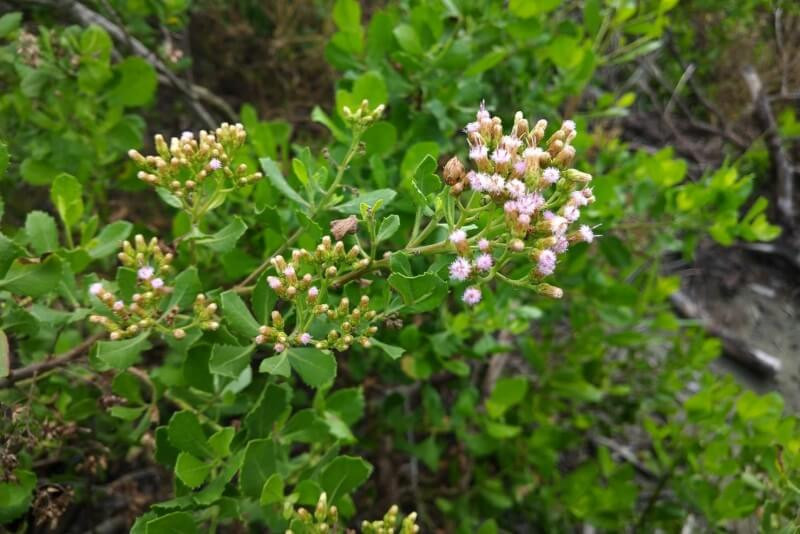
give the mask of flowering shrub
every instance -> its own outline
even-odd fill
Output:
[[[472,119],[472,105],[485,95],[493,109],[519,102],[548,118],[591,80],[597,53],[610,62],[623,57],[607,45],[630,17],[645,33],[631,50],[647,45],[662,30],[665,6],[655,16],[589,1],[579,28],[564,13],[522,2],[405,4],[376,11],[365,29],[357,2],[339,0],[332,11],[337,30],[326,52],[333,65],[348,72],[339,82],[333,113],[314,112],[334,138],[323,151],[291,146],[277,122],[261,122],[245,107],[241,122],[210,131],[154,137],[153,147],[130,149],[128,168],[116,159],[137,142],[119,146],[99,163],[136,177],[165,220],[152,220],[135,209],[108,217],[98,205],[99,172],[52,173],[47,207],[18,215],[10,195],[0,245],[0,523],[17,530],[33,525],[59,526],[79,509],[73,530],[90,531],[97,512],[113,526],[147,534],[251,530],[303,532],[401,532],[433,531],[490,533],[531,528],[549,532],[749,528],[780,532],[797,524],[799,462],[796,417],[785,417],[780,396],[754,394],[706,370],[719,344],[671,313],[666,299],[680,281],[662,269],[662,258],[679,251],[688,257],[705,232],[721,242],[775,237],[760,200],[742,217],[753,179],[728,166],[686,183],[686,165],[667,149],[654,153],[629,150],[601,123],[589,131],[587,113],[551,126],[516,115],[506,127],[482,105]],[[600,99],[592,122],[618,113],[625,99]],[[1,35],[29,42],[6,17]],[[40,155],[11,143],[11,154],[22,161]],[[488,41],[498,47],[467,63]],[[548,89],[530,80],[529,71],[547,78]]]

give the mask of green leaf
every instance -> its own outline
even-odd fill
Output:
[[[10,12],[0,17],[0,38],[3,38],[12,32],[17,30],[20,26],[22,18],[22,12]],[[0,175],[2,175],[1,171]]]
[[[325,401],[325,406],[327,410],[337,413],[346,424],[352,425],[362,418],[364,414],[365,402],[363,390],[359,387],[348,388],[340,389],[331,394]]]
[[[337,364],[335,359],[330,352],[324,351],[314,348],[291,348],[287,349],[289,361],[292,367],[300,376],[307,385],[317,388],[330,382],[335,378],[337,369]]]
[[[202,288],[198,273],[196,268],[193,265],[177,275],[173,281],[173,290],[165,310],[170,310],[174,308],[181,310],[187,308],[192,305],[197,295]]]
[[[99,235],[95,238],[87,249],[92,259],[98,259],[103,258],[117,251],[121,246],[123,241],[128,238],[132,230],[133,226],[130,222],[124,221],[117,221],[108,225],[101,230]]]
[[[268,274],[266,271],[259,278],[254,288],[251,298],[251,307],[256,320],[264,324],[266,324],[277,301],[277,293],[269,287],[267,280]]]
[[[263,360],[262,361],[259,367],[259,372],[286,377],[288,378],[291,374],[291,367],[290,365],[287,351],[283,351],[283,352],[275,356],[270,357]]]
[[[27,511],[32,498],[32,493],[36,486],[37,476],[31,471],[21,469],[17,469],[13,472],[16,482],[0,482],[0,524],[5,524],[21,516]]]
[[[100,341],[95,344],[94,351],[94,356],[112,368],[120,370],[126,369],[138,361],[141,352],[149,348],[149,344],[147,340],[149,335],[149,331],[140,333],[137,337],[115,341]]]
[[[428,172],[434,172],[436,168],[436,161],[439,156],[440,151],[440,147],[438,143],[430,141],[414,143],[405,153],[401,165],[401,174],[404,179],[409,179],[414,177],[421,165],[425,162],[426,156],[430,156],[433,160],[434,164],[432,169],[428,169]]]
[[[187,411],[182,411],[174,413],[168,424],[167,430],[169,442],[177,449],[181,451],[190,453],[196,457],[201,458],[214,457],[214,451],[208,443],[204,432],[197,417],[194,413]]]
[[[57,256],[51,255],[43,263],[25,263],[17,262],[13,263],[0,283],[0,289],[5,289],[15,294],[33,297],[38,297],[53,291],[58,285],[62,277],[62,264]]]
[[[320,479],[321,486],[327,493],[329,502],[336,503],[339,498],[349,494],[368,479],[372,471],[372,465],[362,458],[349,456],[340,456],[333,460],[322,472]]]
[[[7,170],[9,162],[9,154],[7,145],[0,140],[0,179],[3,179]],[[2,219],[3,210],[2,205],[2,201],[0,198],[0,219]]]
[[[509,49],[502,48],[500,49],[496,49],[487,53],[477,60],[472,63],[468,69],[464,73],[465,76],[474,76],[490,69],[505,59],[509,53]]]
[[[542,14],[547,13],[557,8],[560,4],[562,0],[537,0],[533,1],[529,0],[509,0],[509,9],[511,13],[520,18],[530,18]]]
[[[486,404],[487,413],[493,418],[497,418],[503,415],[506,410],[522,401],[528,389],[528,380],[522,377],[514,378],[502,378],[497,381]]]
[[[119,75],[119,79],[108,94],[109,102],[113,105],[124,107],[130,107],[143,106],[150,103],[155,93],[158,82],[155,70],[149,63],[140,57],[130,56],[116,65],[115,70]]]
[[[306,207],[310,206],[308,202],[290,186],[284,177],[278,165],[270,158],[266,157],[259,160],[263,171],[270,181],[271,184],[291,200]]]
[[[67,228],[73,228],[80,220],[83,214],[84,208],[82,197],[82,187],[79,181],[74,177],[65,173],[60,173],[54,180],[51,186],[50,194],[51,200],[55,206],[62,220]]]
[[[208,442],[213,451],[216,458],[223,458],[229,456],[231,452],[230,446],[236,434],[236,430],[232,427],[224,427],[216,432],[208,438]]]
[[[394,28],[393,33],[399,44],[402,49],[412,55],[422,55],[424,50],[415,29],[410,24],[401,24]]]
[[[24,249],[16,243],[4,235],[0,234],[0,276],[4,276],[13,263],[15,259],[27,255]]]
[[[161,187],[157,187],[156,192],[163,202],[168,205],[174,208],[181,209],[183,208],[183,203],[181,199],[166,189]]]
[[[173,512],[149,521],[146,523],[145,534],[196,534],[199,532],[192,515],[186,512]]]
[[[281,477],[276,474],[272,474],[264,484],[259,501],[262,506],[278,503],[282,501],[284,497],[284,483]]]
[[[389,189],[379,189],[366,193],[362,194],[333,208],[338,211],[345,214],[359,214],[361,203],[365,204],[372,208],[378,201],[382,201],[384,207],[392,201],[397,195],[396,191]]]
[[[46,162],[35,160],[29,157],[23,160],[20,166],[20,174],[23,180],[33,185],[46,185],[50,183],[54,176],[58,174],[58,170],[54,168]]]
[[[211,470],[211,464],[200,460],[189,453],[185,452],[181,452],[178,456],[175,468],[175,473],[180,480],[187,486],[194,489],[198,487],[204,482]]]
[[[400,294],[409,313],[418,313],[431,310],[439,306],[444,299],[448,290],[447,283],[432,273],[427,273],[412,277],[393,272],[388,278],[389,284]]]
[[[246,447],[242,466],[239,477],[240,488],[243,494],[254,499],[259,499],[264,485],[269,478],[277,472],[278,446],[272,439],[258,439],[249,441]]]
[[[252,339],[258,334],[259,325],[256,321],[239,295],[232,290],[222,293],[221,298],[223,316],[228,324],[234,332],[242,336]]]
[[[33,211],[28,214],[25,224],[25,230],[30,244],[36,254],[41,255],[55,250],[59,247],[58,238],[58,233],[55,221],[49,214],[41,211]]]
[[[209,366],[211,373],[229,377],[236,378],[240,375],[244,368],[250,364],[251,355],[255,348],[254,344],[246,346],[213,345]]]
[[[10,350],[7,336],[4,331],[0,328],[0,378],[4,378],[10,375]]]
[[[225,253],[231,251],[235,246],[240,237],[246,232],[247,226],[240,217],[234,216],[233,221],[217,232],[213,234],[197,239],[197,243],[219,253]]]
[[[279,386],[275,384],[267,384],[262,391],[257,402],[253,408],[246,416],[244,422],[244,427],[248,430],[248,439],[263,438],[269,437],[272,432],[274,425],[285,420],[291,410],[290,401],[290,392],[287,388]]]
[[[392,214],[382,220],[378,231],[376,240],[379,243],[392,237],[397,231],[400,225],[400,219],[398,215]]]
[[[381,349],[394,360],[399,358],[406,352],[403,348],[387,344],[384,343],[374,338],[371,338],[372,345]]]

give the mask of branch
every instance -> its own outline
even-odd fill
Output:
[[[782,144],[777,124],[761,80],[753,65],[748,65],[743,68],[741,73],[752,97],[755,115],[764,131],[765,142],[769,153],[771,162],[777,176],[777,206],[781,217],[788,226],[793,227],[795,214],[794,199],[793,169],[785,149]]]
[[[16,369],[11,371],[8,377],[0,379],[0,389],[11,386],[15,382],[24,379],[33,377],[49,370],[64,366],[81,357],[96,341],[102,337],[102,334],[94,334],[69,351],[60,355],[56,355],[46,360],[34,363],[22,368]]]
[[[731,332],[714,322],[712,318],[685,293],[678,291],[671,296],[672,304],[681,315],[687,318],[697,320],[704,329],[711,335],[720,339],[723,347],[724,353],[732,359],[761,375],[772,377],[781,370],[782,364],[779,359],[757,348],[751,346],[744,340],[737,337]]]

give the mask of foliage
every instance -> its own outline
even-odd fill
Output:
[[[776,393],[759,396],[707,370],[720,345],[671,312],[668,299],[681,282],[662,268],[670,256],[690,257],[705,234],[722,244],[775,238],[780,230],[765,219],[766,199],[750,201],[753,177],[728,164],[693,181],[671,150],[632,150],[619,139],[610,120],[623,114],[635,95],[604,88],[600,71],[656,49],[675,3],[527,2],[398,2],[374,11],[366,25],[357,1],[337,0],[331,13],[336,29],[325,55],[342,74],[330,113],[318,107],[311,116],[332,135],[323,151],[291,144],[288,123],[259,121],[253,108],[244,107],[241,124],[167,138],[157,133],[152,148],[139,145],[146,124],[125,110],[149,104],[156,86],[153,70],[140,59],[111,60],[111,41],[100,28],[45,28],[32,38],[15,13],[0,18],[0,37],[7,39],[0,75],[13,88],[0,108],[0,131],[20,130],[9,142],[12,163],[5,181],[21,179],[48,190],[50,201],[17,225],[5,222],[0,240],[0,400],[3,404],[0,497],[0,522],[20,531],[30,518],[56,521],[67,505],[97,499],[96,486],[124,470],[157,462],[173,475],[171,493],[138,510],[132,533],[202,532],[238,526],[272,531],[337,532],[359,523],[363,532],[434,530],[491,533],[533,524],[538,530],[560,532],[590,526],[609,531],[680,530],[690,517],[708,531],[755,520],[763,531],[788,532],[797,524],[800,433]],[[129,148],[130,163],[172,220],[157,238],[146,220],[110,222],[97,208],[116,189],[108,180]],[[175,25],[187,14],[185,2],[170,2],[162,12],[131,14],[131,25],[144,25],[149,15]],[[63,499],[46,498],[55,486],[39,466],[54,456]],[[516,106],[550,119],[528,123]],[[27,169],[39,164],[48,170],[32,180]]]

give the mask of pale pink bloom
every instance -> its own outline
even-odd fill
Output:
[[[221,168],[222,164],[220,160],[216,158],[212,158],[209,163],[209,168],[212,170],[217,170]]]
[[[189,131],[183,131],[181,135],[181,140],[184,141],[190,140],[194,138],[194,136],[193,132]]]
[[[476,267],[479,271],[487,271],[491,269],[493,264],[493,259],[491,255],[487,253],[483,253],[477,258],[475,263]]]
[[[479,303],[482,297],[481,291],[477,288],[474,287],[470,287],[465,290],[463,294],[462,299],[467,305],[473,306]]]
[[[493,153],[491,159],[498,165],[504,165],[509,163],[511,159],[511,154],[506,149],[502,148],[497,148]]]
[[[102,292],[104,288],[103,287],[102,283],[98,282],[97,282],[90,285],[89,292],[92,295],[97,295]]]
[[[513,169],[514,167],[514,172],[518,175],[524,175],[527,169],[527,162],[524,160],[519,160],[514,164]]]
[[[532,194],[526,194],[517,199],[517,207],[519,212],[524,214],[531,215],[543,206],[544,202],[544,198],[537,193]]]
[[[526,188],[525,184],[521,181],[517,179],[512,179],[506,183],[506,188],[509,194],[513,198],[518,198],[526,193]]]
[[[450,234],[449,239],[453,244],[457,245],[466,241],[467,235],[465,231],[461,229],[456,229]]]
[[[552,233],[557,236],[562,235],[567,231],[568,227],[568,221],[563,217],[557,215],[553,215],[548,221]]]
[[[154,271],[153,267],[149,266],[142,266],[137,272],[138,278],[144,280],[148,280],[154,275]]]
[[[124,305],[123,301],[119,300],[113,303],[113,310],[118,311],[120,311],[124,309]]]
[[[306,345],[307,345],[312,341],[312,337],[309,333],[305,332],[299,336],[299,340],[301,344]]]
[[[518,207],[517,203],[518,202],[509,200],[504,203],[504,211],[509,214],[510,214],[517,211]]]
[[[523,213],[518,216],[518,220],[521,224],[525,225],[530,224],[531,220],[531,219],[530,215]]]
[[[477,192],[481,192],[485,190],[485,185],[486,175],[482,173],[477,173],[470,171],[467,176],[470,183],[470,187]]]
[[[505,187],[505,181],[503,177],[495,173],[488,178],[485,190],[491,194],[500,194],[504,191]]]
[[[568,132],[572,132],[576,130],[576,125],[574,121],[570,120],[565,120],[562,124],[562,129]]]
[[[564,236],[558,236],[555,244],[552,248],[553,251],[558,254],[561,254],[567,251],[569,242]]]
[[[540,274],[546,276],[550,275],[554,272],[556,264],[556,255],[550,250],[544,250],[539,253],[537,269]]]
[[[514,136],[506,135],[501,138],[501,145],[507,150],[512,153],[514,153],[518,150],[522,143],[522,141]]]
[[[563,216],[567,221],[572,222],[576,221],[580,216],[580,210],[576,207],[572,205],[566,204],[563,210]]]
[[[274,351],[277,353],[283,352],[286,348],[286,346],[282,343],[275,343],[273,349],[274,347]]]
[[[583,225],[579,227],[578,231],[581,237],[584,242],[591,243],[595,237],[593,232],[591,228],[587,225]]]
[[[470,262],[466,259],[462,257],[457,257],[452,263],[449,268],[450,276],[452,280],[463,281],[470,277],[472,269]]]
[[[527,160],[538,160],[543,153],[542,149],[538,147],[527,147],[523,152],[523,157]]]
[[[291,265],[288,265],[283,271],[284,276],[288,277],[292,277],[296,275],[295,270]]]
[[[308,296],[311,298],[315,298],[319,295],[319,291],[317,287],[310,287],[308,291]]]
[[[478,243],[478,247],[482,252],[486,252],[488,251],[490,247],[490,243],[487,239],[483,238],[481,238]]]
[[[468,133],[473,133],[479,131],[480,127],[480,123],[477,121],[473,122],[471,122],[466,125],[465,130]]]
[[[155,289],[159,289],[163,287],[164,287],[164,281],[160,278],[155,278],[150,281],[151,286]]]
[[[476,161],[481,161],[486,159],[488,155],[488,150],[486,146],[482,145],[476,145],[470,149],[469,158]]]
[[[542,177],[548,184],[553,184],[557,182],[560,176],[560,173],[558,169],[554,167],[549,167],[544,170]]]
[[[268,285],[274,290],[276,290],[281,287],[282,284],[279,278],[272,276],[268,276],[267,279]]]
[[[481,101],[481,103],[478,111],[475,117],[479,120],[488,119],[490,119],[490,115],[485,106],[485,101]]]
[[[570,201],[576,205],[576,206],[580,207],[584,206],[588,204],[588,198],[584,195],[582,191],[573,191],[570,196]]]

